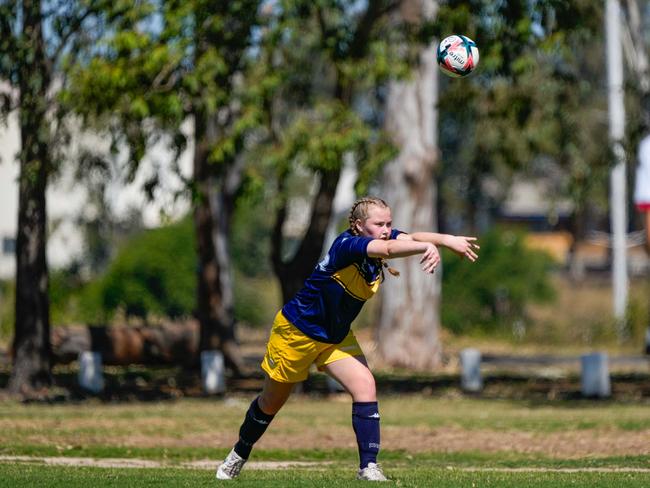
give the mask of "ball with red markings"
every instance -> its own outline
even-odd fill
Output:
[[[439,44],[437,50],[437,62],[442,72],[452,77],[463,77],[468,75],[477,67],[479,60],[479,51],[475,42],[466,36],[460,35],[450,35],[442,40]]]

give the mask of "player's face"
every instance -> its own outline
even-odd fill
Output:
[[[389,239],[392,228],[392,218],[390,209],[386,207],[382,207],[375,205],[370,205],[368,209],[368,217],[365,221],[357,220],[357,227],[361,236],[370,237],[376,239]]]

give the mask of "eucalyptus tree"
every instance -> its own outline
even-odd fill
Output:
[[[440,230],[472,234],[484,230],[518,174],[543,175],[552,181],[550,201],[570,197],[575,204],[575,225],[580,227],[585,217],[585,202],[597,195],[601,197],[606,168],[606,121],[602,114],[605,100],[599,90],[602,73],[600,56],[593,56],[601,48],[601,8],[592,2],[527,1],[493,2],[482,0],[446,2],[411,2],[411,12],[419,11],[419,19],[430,18],[424,28],[433,44],[421,52],[422,60],[410,79],[392,82],[385,118],[401,152],[384,170],[383,192],[395,206],[395,222],[416,228],[440,225]],[[443,356],[439,335],[441,296],[439,281],[424,281],[416,268],[401,262],[403,283],[386,283],[378,321],[378,349],[385,364],[428,369],[439,365]],[[438,78],[433,62],[434,41],[453,33],[466,34],[478,43],[481,59],[478,69],[465,79]]]
[[[274,3],[261,43],[260,71],[272,81],[263,94],[268,137],[264,159],[275,170],[278,199],[276,206],[271,255],[274,270],[282,288],[283,300],[287,300],[300,288],[322,254],[326,230],[332,218],[332,204],[345,159],[351,159],[359,170],[357,192],[365,192],[376,178],[380,168],[395,152],[382,127],[383,106],[387,82],[391,77],[407,75],[413,56],[404,40],[415,42],[416,32],[406,22],[394,22],[395,13],[401,8],[402,1],[381,0],[370,2],[283,0]],[[290,235],[285,231],[291,194],[296,192],[293,177],[302,170],[315,176],[315,187],[312,192],[303,235]]]
[[[587,199],[602,208],[606,200],[603,183],[607,171],[606,100],[602,87],[604,83],[603,9],[601,3],[584,0],[566,2],[553,0],[494,2],[474,0],[448,3],[439,11],[440,28],[449,31],[464,30],[478,42],[481,53],[480,67],[472,76],[462,80],[444,80],[440,106],[440,137],[442,160],[439,177],[444,183],[439,201],[444,205],[441,225],[461,219],[467,221],[470,228],[481,230],[506,196],[516,174],[543,175],[552,181],[548,196],[552,202],[570,198],[575,208],[573,224],[578,235],[582,233],[583,224],[588,218]],[[552,213],[548,222],[555,221]]]
[[[148,148],[165,136],[176,162],[184,150],[191,147],[193,164],[192,175],[185,179],[193,204],[193,215],[198,257],[197,315],[201,325],[200,349],[222,349],[228,366],[240,373],[242,366],[235,333],[228,238],[235,200],[241,184],[245,161],[241,156],[250,129],[255,127],[258,114],[255,102],[256,87],[251,87],[246,76],[247,64],[254,46],[260,4],[259,0],[210,1],[206,0],[170,1],[141,0],[132,4],[129,15],[114,23],[96,45],[86,53],[86,57],[70,68],[72,83],[65,100],[82,118],[84,126],[109,135],[115,148],[126,147],[131,172],[135,172]],[[149,190],[155,188],[156,180],[148,183]]]
[[[440,164],[438,156],[438,84],[439,76],[436,60],[436,37],[432,38],[419,49],[419,62],[407,79],[394,80],[389,84],[385,115],[386,130],[400,152],[382,171],[382,194],[393,206],[393,219],[397,228],[407,231],[437,231],[435,168]],[[417,260],[402,260],[394,265],[400,270],[400,277],[386,280],[381,295],[381,306],[378,314],[376,334],[378,350],[384,364],[415,369],[426,369],[439,366],[441,359],[439,300],[440,296],[440,273],[431,276],[422,272]],[[432,0],[405,1],[400,15],[427,28],[435,21],[439,2]]]
[[[10,391],[28,395],[51,384],[50,329],[48,289],[49,276],[46,255],[47,233],[46,192],[49,180],[61,161],[63,149],[68,141],[63,119],[65,114],[57,98],[58,89],[67,81],[60,75],[63,59],[77,56],[81,45],[94,35],[96,16],[108,2],[77,0],[1,0],[0,5],[0,78],[4,84],[0,87],[0,112],[4,121],[12,114],[17,114],[20,137],[20,150],[17,158],[20,166],[18,226],[16,240],[16,275],[15,332],[13,342],[13,367],[9,383]],[[112,15],[120,15],[120,2],[112,2]]]

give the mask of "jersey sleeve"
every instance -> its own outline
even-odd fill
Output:
[[[369,237],[357,236],[344,237],[336,241],[329,252],[329,263],[335,269],[341,269],[355,262],[360,261],[367,256],[367,249],[368,245],[373,239]]]
[[[405,232],[400,230],[394,229],[392,229],[390,237],[390,239],[397,239],[397,237],[401,234],[405,234]]]

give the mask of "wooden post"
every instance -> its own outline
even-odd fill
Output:
[[[224,357],[220,350],[210,350],[201,352],[201,361],[202,381],[203,389],[206,394],[215,394],[224,393],[226,389],[225,385],[224,366]]]
[[[95,394],[100,393],[104,388],[104,382],[102,364],[102,358],[100,352],[84,351],[78,355],[79,361],[78,382],[80,387]]]
[[[460,351],[461,375],[461,386],[464,391],[471,392],[478,392],[482,390],[483,384],[480,371],[481,355],[479,350],[472,348],[467,348]]]
[[[594,353],[581,355],[581,365],[582,369],[581,380],[581,385],[582,395],[586,397],[592,397],[605,398],[611,396],[611,390],[609,373],[608,368],[608,355],[605,353]]]

